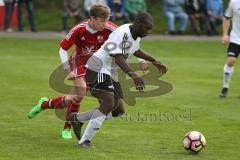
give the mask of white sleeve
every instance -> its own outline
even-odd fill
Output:
[[[231,18],[233,15],[233,6],[232,1],[230,1],[227,9],[225,13],[225,17],[227,17]]]
[[[59,53],[61,61],[63,65],[64,70],[69,69],[70,69],[70,66],[68,60],[68,52],[62,48],[60,48]]]

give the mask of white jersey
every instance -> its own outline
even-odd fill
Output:
[[[225,13],[225,16],[231,18],[232,18],[232,29],[230,35],[230,42],[236,43],[236,44],[240,45],[240,0],[231,0],[227,9]]]
[[[124,55],[125,59],[128,61],[132,54],[139,50],[140,48],[140,40],[142,40],[138,37],[135,41],[132,37],[129,26],[132,24],[124,24],[118,28],[110,34],[108,39],[101,47],[98,51],[94,53],[92,57],[88,60],[86,67],[92,70],[100,73],[104,73],[110,75],[114,81],[118,81],[117,69],[119,68],[115,62],[114,55],[120,54]]]

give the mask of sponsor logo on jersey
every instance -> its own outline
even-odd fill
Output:
[[[83,41],[85,41],[85,37],[83,35],[80,39]]]
[[[86,54],[92,54],[97,51],[97,46],[93,46],[95,45],[91,46],[85,46],[82,48],[82,52]]]
[[[127,53],[130,48],[131,48],[132,44],[132,42],[128,41],[129,38],[127,34],[125,33],[123,37],[123,39],[121,45],[119,46],[122,50],[122,54],[126,56],[124,57],[127,58],[129,54]]]
[[[97,38],[98,42],[102,43],[104,40],[104,39],[102,35],[98,35]]]

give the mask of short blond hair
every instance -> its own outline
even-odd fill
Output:
[[[108,19],[110,16],[111,12],[109,7],[108,6],[97,4],[99,5],[93,5],[90,10],[90,16],[93,16],[95,18],[99,17],[104,19]]]

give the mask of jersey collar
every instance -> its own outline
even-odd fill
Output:
[[[88,22],[86,26],[86,30],[93,34],[97,32],[99,32],[90,27],[89,22]]]

